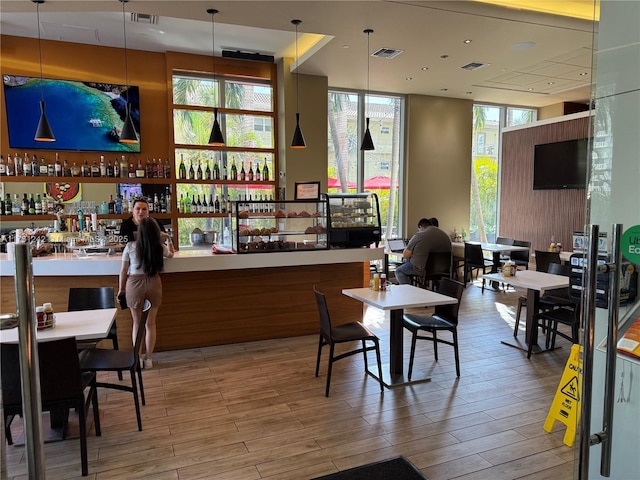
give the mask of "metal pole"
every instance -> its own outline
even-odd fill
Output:
[[[36,334],[35,297],[33,279],[31,247],[27,244],[16,244],[14,256],[15,260],[15,289],[17,312],[20,319],[18,327],[20,369],[22,383],[25,444],[27,459],[27,470],[29,479],[41,480],[45,479],[45,467],[43,445],[42,413],[40,387],[38,352]]]

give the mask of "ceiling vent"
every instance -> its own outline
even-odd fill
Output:
[[[398,49],[385,48],[383,47],[371,54],[371,56],[376,57],[389,59],[394,58],[404,52],[404,50]]]
[[[131,22],[137,23],[154,25],[158,24],[158,16],[149,14],[139,13],[131,13]]]
[[[491,64],[488,63],[476,62],[472,62],[467,64],[460,67],[462,69],[468,70],[470,71],[479,69],[487,66]]]

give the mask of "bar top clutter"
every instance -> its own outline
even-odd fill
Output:
[[[265,254],[213,254],[208,250],[194,250],[182,249],[172,258],[165,260],[165,273],[176,273],[200,271],[269,268],[340,263],[367,262],[384,259],[384,248],[364,248],[360,249],[335,249],[329,250],[286,252],[276,252]],[[122,256],[78,256],[72,253],[65,253],[33,258],[33,276],[88,276],[119,275]],[[0,254],[0,276],[15,276],[14,262],[8,254]]]

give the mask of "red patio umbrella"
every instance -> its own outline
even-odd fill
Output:
[[[328,180],[328,188],[332,188],[337,189],[341,188],[341,184],[339,179],[329,177]],[[349,190],[350,189],[354,189],[357,187],[356,186],[355,182],[348,182],[347,186]]]
[[[364,188],[372,190],[385,189],[389,189],[391,184],[391,180],[389,177],[380,175],[364,180]],[[398,185],[396,180],[396,182],[396,188]]]

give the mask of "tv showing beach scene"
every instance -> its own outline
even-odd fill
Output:
[[[137,86],[129,86],[96,82],[84,82],[11,75],[3,74],[4,94],[10,148],[31,149],[90,151],[140,152],[140,143],[119,143],[119,135],[123,126],[126,113],[126,104],[128,99],[133,124],[140,139],[140,123],[139,90]],[[55,137],[55,142],[37,142],[34,138],[40,115],[40,102],[43,97],[46,104],[46,115]]]

